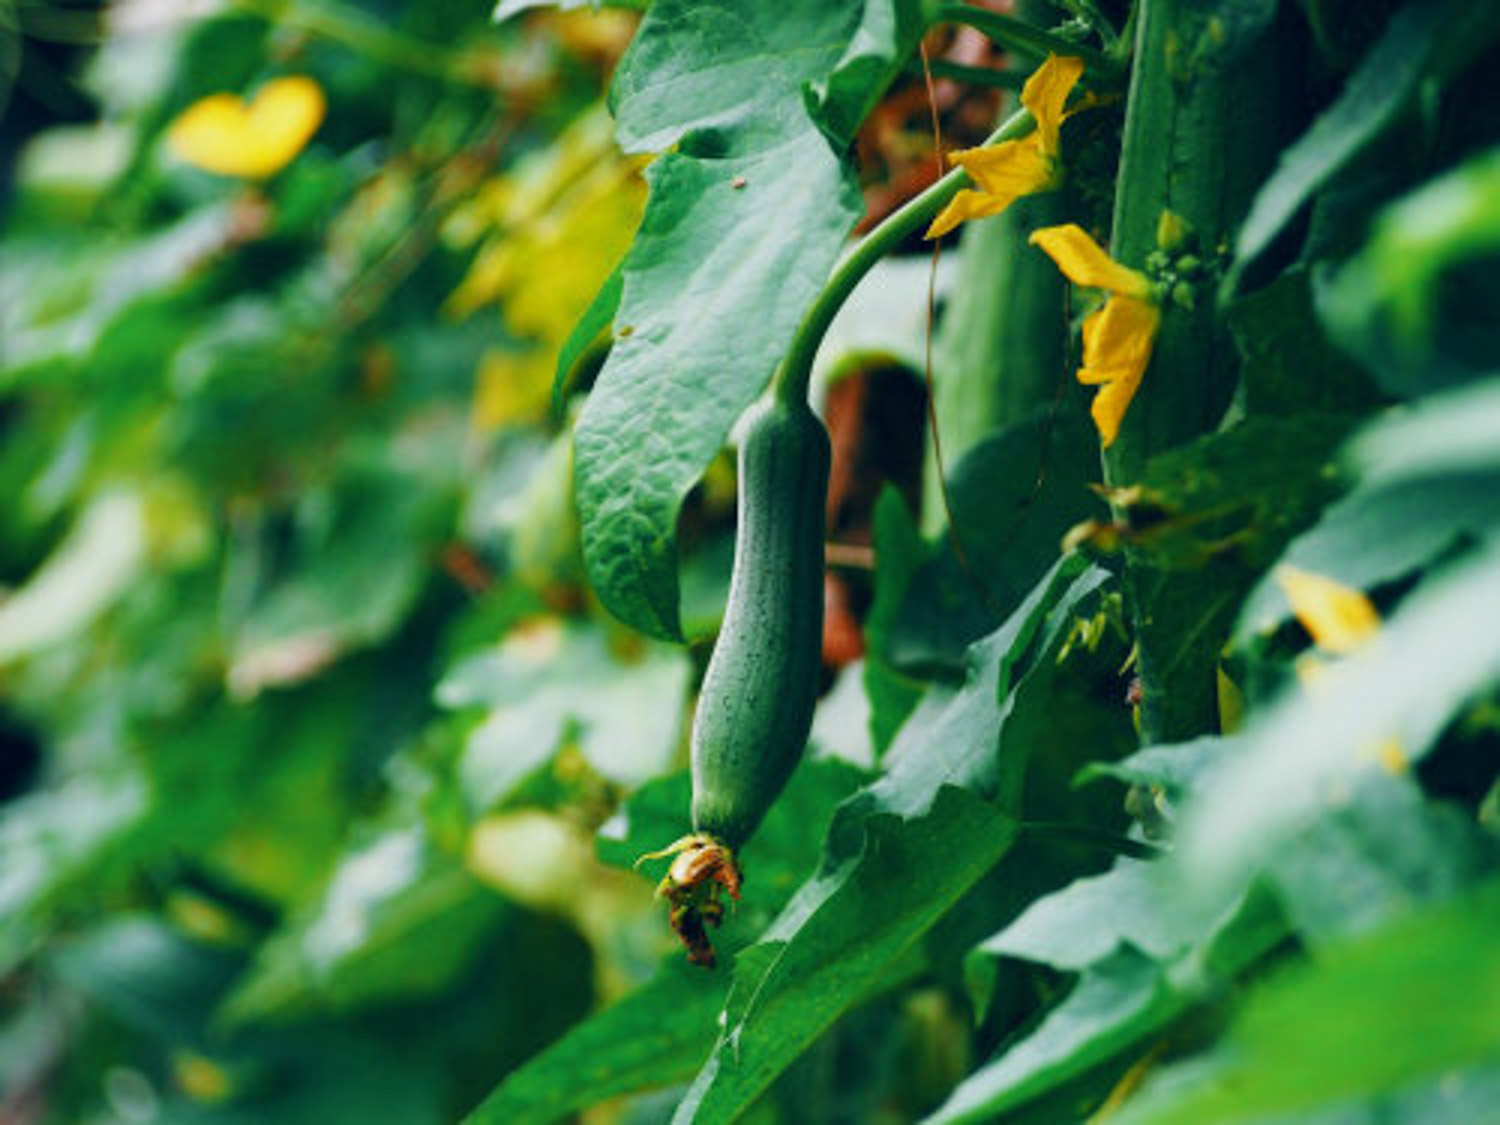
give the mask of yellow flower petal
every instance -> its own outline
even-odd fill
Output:
[[[1064,118],[1064,106],[1071,91],[1082,75],[1085,66],[1080,58],[1050,55],[1027,81],[1022,90],[1021,101],[1035,119],[1041,152],[1054,157],[1058,153],[1060,124]]]
[[[1083,363],[1085,367],[1105,370],[1126,369],[1143,370],[1149,361],[1161,314],[1155,304],[1129,296],[1115,295],[1085,321],[1083,333]]]
[[[1345,654],[1363,645],[1379,630],[1379,616],[1367,597],[1362,593],[1327,577],[1284,565],[1276,570],[1276,580],[1283,589],[1298,620],[1321,648],[1334,653]]]
[[[1083,362],[1076,375],[1081,383],[1101,386],[1090,409],[1105,448],[1114,443],[1126,412],[1145,374],[1160,321],[1160,312],[1148,277],[1113,261],[1091,237],[1074,223],[1036,230],[1029,239],[1051,257],[1063,273],[1076,284],[1104,289],[1113,294],[1100,310],[1087,318],[1083,326]]]
[[[1143,372],[1137,372],[1105,383],[1095,396],[1090,408],[1091,416],[1100,435],[1102,447],[1107,448],[1115,441],[1124,417],[1140,383]]]
[[[983,192],[998,196],[1008,196],[1007,203],[1021,196],[1054,188],[1056,162],[1041,151],[1036,133],[1017,141],[1008,141],[991,147],[961,150],[952,154],[952,161],[964,168]]]
[[[993,216],[1002,212],[1014,201],[1015,195],[996,196],[973,190],[966,189],[959,192],[933,221],[924,236],[928,240],[941,236],[966,221]]]
[[[1100,288],[1148,302],[1152,296],[1151,283],[1145,275],[1115,262],[1088,234],[1074,223],[1035,230],[1030,237],[1030,242],[1040,248],[1051,257],[1065,276],[1078,285]]]
[[[1114,443],[1126,412],[1141,383],[1150,358],[1160,319],[1159,309],[1152,303],[1129,296],[1113,295],[1101,309],[1087,318],[1083,326],[1083,363],[1076,374],[1081,383],[1101,386],[1091,405],[1091,413],[1105,448]]]
[[[171,148],[183,161],[219,175],[263,179],[282,169],[305,147],[322,121],[327,106],[321,87],[309,77],[293,76],[268,82],[249,103],[228,93],[214,94],[191,105],[172,124],[167,135]]]
[[[973,178],[979,191],[963,191],[934,219],[925,236],[928,240],[940,236],[966,220],[992,216],[1003,212],[1016,198],[1056,188],[1059,178],[1059,131],[1066,99],[1084,71],[1081,59],[1051,55],[1032,75],[1024,86],[1021,100],[1033,116],[1036,128],[1025,137],[989,146],[955,152],[951,158]]]

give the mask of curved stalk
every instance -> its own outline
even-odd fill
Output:
[[[1006,48],[1038,58],[1051,54],[1081,58],[1089,70],[1104,75],[1117,74],[1121,68],[1119,61],[1105,54],[1039,28],[1028,22],[985,9],[958,3],[943,3],[935,6],[928,18],[928,26],[938,23],[954,23],[972,27]]]
[[[885,219],[845,256],[802,320],[774,379],[775,395],[785,401],[806,400],[812,364],[818,348],[836,314],[868,271],[906,238],[932,221],[938,212],[971,180],[963,170],[956,167]],[[982,142],[989,145],[1022,137],[1035,126],[1030,112],[1022,109],[1009,117]]]

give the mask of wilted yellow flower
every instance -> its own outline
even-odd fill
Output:
[[[980,190],[964,189],[954,197],[932,223],[924,236],[929,239],[942,235],[967,220],[1001,214],[1016,198],[1057,188],[1062,178],[1059,160],[1060,126],[1067,115],[1063,108],[1072,89],[1083,73],[1082,59],[1050,55],[1025,83],[1020,101],[1030,111],[1037,125],[1033,132],[1022,139],[952,153],[952,160],[967,171]]]
[[[1275,572],[1276,580],[1286,594],[1294,614],[1318,646],[1329,652],[1342,655],[1352,652],[1373,637],[1379,628],[1379,615],[1365,595],[1330,578],[1282,564]]]
[[[222,93],[203,98],[183,111],[170,126],[167,137],[170,147],[183,161],[216,174],[253,179],[267,178],[283,168],[305,147],[323,120],[327,104],[321,87],[310,77],[296,76],[274,80],[264,85],[249,103],[234,94]]]
[[[1112,444],[1148,365],[1161,316],[1154,287],[1146,275],[1117,263],[1084,231],[1074,223],[1036,230],[1029,238],[1053,259],[1062,273],[1077,285],[1104,289],[1111,294],[1104,306],[1087,318],[1082,326],[1083,358],[1077,376],[1080,382],[1100,387],[1091,406],[1091,413],[1105,448]]]

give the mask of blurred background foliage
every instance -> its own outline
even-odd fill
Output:
[[[588,839],[624,791],[674,764],[692,667],[687,655],[624,636],[592,611],[578,578],[564,420],[548,408],[556,350],[628,243],[645,197],[638,166],[617,155],[600,95],[636,20],[624,13],[539,15],[501,28],[475,3],[152,2],[5,5],[4,270],[0,283],[0,488],[8,498],[0,528],[0,920],[0,1120],[37,1121],[452,1121],[512,1065],[649,971],[666,944],[642,887],[594,861]],[[181,157],[166,140],[170,123],[209,94],[245,95],[288,75],[311,80],[326,98],[327,113],[308,144],[262,176],[213,175]]]
[[[721,456],[688,499],[680,525],[684,648],[647,641],[609,620],[584,582],[572,494],[571,397],[552,398],[559,352],[583,389],[602,358],[573,328],[629,246],[646,204],[641,161],[619,155],[603,95],[639,16],[505,3],[506,23],[472,0],[0,1],[0,491],[0,1121],[3,1125],[444,1122],[494,1122],[665,1122],[730,1017],[751,1018],[728,976],[687,970],[633,861],[686,826],[685,720],[724,598],[733,528],[733,466]],[[1068,380],[1067,298],[1052,266],[1025,252],[1025,230],[1068,214],[1106,223],[1120,108],[1078,115],[1069,189],[973,229],[933,273],[940,307],[933,364],[956,544],[922,439],[928,256],[920,245],[881,265],[834,325],[816,375],[835,450],[823,695],[808,761],[745,854],[752,880],[720,943],[743,980],[772,982],[745,1052],[785,1040],[772,1084],[724,1094],[754,1122],[1074,1121],[1115,1109],[1159,1066],[1136,1121],[1478,1122],[1496,1103],[1497,682],[1495,284],[1500,222],[1490,27],[1459,63],[1390,65],[1465,38],[1420,5],[1372,5],[1284,3],[1278,29],[1303,60],[1290,152],[1244,226],[1221,308],[1240,383],[1222,430],[1157,458],[1113,514],[1086,485],[1100,476],[1083,393]],[[1170,572],[1221,574],[1236,627],[1219,676],[1221,733],[1135,753],[1126,611],[1111,575],[1057,549],[1070,540],[1116,571],[1121,540]],[[253,128],[257,92],[286,77],[311,81],[325,104],[315,131],[239,175],[206,172],[172,130],[201,99],[229,93],[231,128]],[[867,229],[936,177],[925,85],[907,66],[855,138]],[[1370,593],[1388,621],[1369,650],[1309,664],[1309,632],[1268,570],[1278,558]],[[1021,70],[968,30],[938,37],[936,103],[951,145],[984,137]],[[828,910],[803,910],[780,978],[760,937],[822,858]],[[1164,873],[1134,860],[1177,831],[1184,862]],[[988,804],[1004,785],[1024,788],[1025,834]],[[998,731],[1032,758],[995,781]],[[847,860],[856,837],[896,871]],[[825,980],[851,948],[849,980]]]

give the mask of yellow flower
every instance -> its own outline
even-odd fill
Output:
[[[1328,577],[1282,564],[1275,570],[1275,577],[1287,597],[1295,616],[1319,647],[1329,653],[1345,656],[1366,645],[1376,636],[1380,627],[1379,614],[1365,594]],[[1394,736],[1387,736],[1362,747],[1358,754],[1362,760],[1377,765],[1393,776],[1399,776],[1410,771],[1410,761],[1400,740]],[[1319,690],[1331,668],[1322,659],[1309,653],[1298,658],[1295,667],[1299,680],[1310,690]]]
[[[1274,576],[1286,595],[1295,616],[1318,646],[1329,652],[1342,655],[1352,652],[1373,637],[1379,628],[1379,615],[1365,595],[1330,578],[1284,565],[1277,568]]]
[[[966,189],[959,192],[930,225],[925,237],[932,240],[966,221],[1001,214],[1018,197],[1054,189],[1060,184],[1059,144],[1060,126],[1065,117],[1064,104],[1083,72],[1082,59],[1050,55],[1025,83],[1020,100],[1031,113],[1037,127],[1026,137],[991,146],[957,151],[951,157],[979,186],[979,190]]]
[[[255,179],[267,178],[283,168],[304,148],[322,122],[327,104],[321,87],[310,77],[294,76],[270,81],[248,103],[232,93],[213,94],[191,105],[169,126],[168,143],[181,160],[216,174]]]
[[[1089,316],[1083,324],[1083,362],[1076,375],[1081,383],[1100,386],[1090,409],[1105,448],[1112,444],[1148,365],[1161,316],[1154,287],[1145,275],[1115,262],[1076,224],[1037,229],[1029,239],[1049,255],[1064,275],[1077,285],[1104,289],[1111,294],[1103,307]]]

